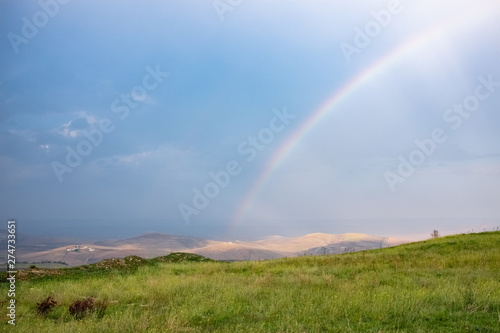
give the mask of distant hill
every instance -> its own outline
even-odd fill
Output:
[[[316,254],[331,254],[344,252],[345,248],[360,250],[381,248],[385,247],[398,245],[406,242],[400,239],[385,237],[374,236],[358,233],[335,234],[313,233],[301,237],[291,238],[274,237],[269,239],[246,243],[248,246],[262,248],[275,251],[293,256]],[[317,249],[326,249],[324,253]]]
[[[215,260],[234,261],[257,260],[265,260],[306,255],[314,255],[331,254],[381,248],[405,243],[405,241],[393,238],[373,236],[358,233],[338,234],[330,234],[316,233],[294,238],[275,236],[251,242],[226,242],[183,236],[155,233],[149,233],[141,236],[120,240],[107,240],[90,243],[83,242],[68,238],[50,238],[31,236],[19,237],[17,245],[17,261],[36,262],[48,261],[57,262],[64,262],[71,266],[95,263],[105,259],[116,258],[122,258],[132,255],[148,258],[167,255],[173,252],[188,252],[198,254]],[[6,242],[6,233],[0,245]],[[7,258],[0,258],[4,263]]]
[[[225,242],[227,243],[218,244],[206,247],[189,250],[190,252],[210,258],[215,260],[232,261],[264,260],[282,258],[286,256],[281,253],[261,248],[252,247],[230,242]]]

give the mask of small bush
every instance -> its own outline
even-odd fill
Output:
[[[46,315],[51,311],[53,307],[57,305],[57,303],[53,298],[49,296],[43,302],[39,303],[37,303],[38,307],[37,310],[38,314],[45,315]]]
[[[33,264],[28,267],[31,269],[36,269],[37,267],[37,266]]]
[[[103,317],[105,311],[107,307],[107,302],[99,301],[96,302],[93,297],[89,297],[82,301],[76,301],[70,305],[69,310],[70,314],[74,316],[78,319],[82,318],[87,314],[95,312],[99,318]]]
[[[93,297],[89,297],[82,301],[76,301],[70,305],[69,310],[70,314],[74,316],[78,319],[81,319],[86,313],[91,312],[94,306],[94,301]]]
[[[175,252],[165,256],[157,257],[151,260],[154,262],[167,263],[172,263],[187,262],[185,261],[192,262],[213,262],[214,260],[195,254],[191,253]]]

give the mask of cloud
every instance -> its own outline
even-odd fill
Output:
[[[79,111],[73,113],[80,117],[73,120],[71,120],[61,125],[62,129],[58,132],[63,136],[71,138],[75,138],[82,135],[82,131],[91,128],[91,126],[97,122],[97,119],[93,116],[89,115],[84,111]]]
[[[60,134],[66,137],[69,137],[74,138],[80,135],[81,133],[81,131],[73,129],[73,122],[75,121],[70,121],[62,125],[62,130],[59,131]]]
[[[88,114],[87,112],[83,111],[76,111],[78,112],[73,112],[80,117],[85,119],[87,123],[91,125],[97,122],[97,121],[96,117],[93,116]]]
[[[103,166],[110,167],[110,166],[115,167],[131,166],[136,167],[146,162],[146,164],[152,155],[151,151],[147,152],[143,152],[131,154],[123,155],[116,155],[109,157],[102,158],[95,161],[95,163]]]

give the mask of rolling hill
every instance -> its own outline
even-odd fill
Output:
[[[149,233],[141,236],[120,240],[108,240],[86,243],[82,243],[72,239],[54,239],[29,236],[23,236],[18,244],[18,261],[33,263],[46,261],[63,262],[71,266],[75,266],[93,263],[110,258],[121,258],[132,255],[148,258],[166,255],[173,252],[188,252],[198,254],[212,259],[227,261],[265,260],[306,255],[331,254],[386,247],[404,243],[404,241],[398,239],[350,233],[341,235],[316,233],[294,238],[277,236],[250,242],[225,242],[191,237],[154,233]]]

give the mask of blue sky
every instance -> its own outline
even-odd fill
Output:
[[[370,1],[355,5],[346,1],[133,1],[1,1],[0,13],[0,218],[17,218],[26,233],[111,238],[156,231],[219,238],[241,239],[276,234],[291,236],[314,232],[363,232],[381,235],[424,235],[438,227],[443,233],[500,226],[500,39],[500,5],[492,1],[421,1]],[[333,94],[371,67],[372,71],[324,115],[303,132],[280,162],[272,165],[273,157]],[[433,130],[442,129],[441,140],[427,154],[414,143],[433,139]],[[210,175],[226,169],[231,160],[240,168],[217,185]],[[266,180],[254,191],[243,212],[237,213],[253,185],[267,169]],[[412,174],[401,174],[401,158],[410,163]],[[76,153],[80,152],[72,167],[67,162],[68,150]],[[243,151],[253,150],[256,157],[249,162]],[[195,207],[197,189],[205,196]],[[286,122],[277,117],[285,111],[291,118]],[[358,50],[346,56],[345,44]],[[455,109],[466,102],[471,111]]]

